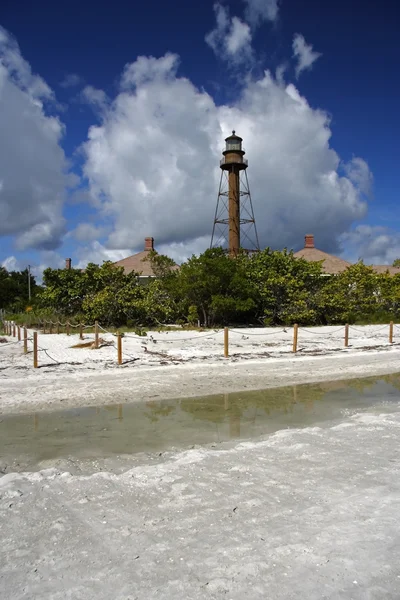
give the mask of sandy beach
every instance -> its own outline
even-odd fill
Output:
[[[9,600],[121,600],[176,599],[287,600],[294,598],[341,600],[398,599],[400,591],[398,512],[400,508],[398,390],[386,383],[381,392],[372,390],[368,408],[342,411],[333,421],[283,429],[245,441],[235,440],[178,450],[108,458],[106,469],[94,461],[88,475],[75,458],[73,444],[66,455],[49,458],[37,469],[16,472],[5,464],[0,477],[0,568],[1,594]],[[147,338],[124,337],[124,365],[116,364],[116,345],[106,345],[97,350],[73,348],[79,336],[39,335],[40,368],[33,369],[31,350],[24,356],[21,343],[10,337],[0,347],[0,406],[5,423],[16,413],[83,406],[179,398],[313,382],[388,374],[400,371],[400,345],[388,343],[388,327],[372,326],[351,330],[350,345],[344,349],[342,329],[320,328],[299,332],[299,352],[292,353],[292,331],[246,330],[230,334],[229,358],[223,358],[223,332],[189,334],[185,332],[155,333]],[[104,341],[115,342],[114,336],[104,333]],[[35,443],[41,444],[39,427]]]
[[[295,384],[393,373],[400,370],[400,346],[395,329],[394,343],[390,344],[388,338],[389,326],[350,327],[349,347],[344,347],[344,327],[300,328],[297,354],[292,353],[293,330],[255,329],[234,330],[229,332],[229,358],[224,358],[223,331],[199,332],[157,332],[141,338],[129,333],[123,339],[123,365],[117,365],[116,337],[104,331],[101,337],[107,344],[97,350],[72,347],[78,344],[93,341],[94,335],[86,335],[82,342],[77,335],[39,334],[39,368],[33,369],[32,344],[29,340],[28,355],[23,353],[22,343],[11,337],[6,338],[7,343],[0,345],[0,410],[4,412],[141,401],[152,399],[187,397]]]
[[[400,535],[398,517],[400,506],[399,469],[399,439],[400,417],[398,413],[354,415],[331,427],[281,431],[262,440],[213,449],[196,449],[166,456],[155,464],[131,468],[122,474],[100,472],[90,476],[73,475],[53,468],[36,473],[10,473],[0,478],[0,577],[3,597],[9,600],[54,599],[94,600],[203,599],[259,600],[263,599],[286,600],[294,598],[360,600],[397,599],[400,594],[399,547]]]

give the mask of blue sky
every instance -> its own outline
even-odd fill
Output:
[[[262,245],[302,247],[304,233],[315,232],[317,246],[355,260],[362,255],[368,263],[389,263],[400,254],[400,217],[396,203],[399,187],[397,138],[399,132],[397,67],[400,59],[397,27],[399,11],[395,1],[369,2],[338,0],[334,3],[315,0],[234,0],[222,3],[149,0],[144,3],[70,2],[58,5],[46,0],[37,3],[6,0],[1,13],[0,59],[4,68],[0,82],[0,126],[5,133],[0,142],[0,208],[7,217],[0,226],[0,261],[10,268],[33,264],[38,273],[45,265],[58,266],[70,255],[74,264],[120,258],[141,247],[144,236],[154,235],[158,249],[179,260],[205,249],[209,243],[218,187],[218,162],[224,138],[234,127],[244,139],[249,165],[248,175]]]

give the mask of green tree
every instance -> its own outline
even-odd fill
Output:
[[[308,262],[294,257],[293,252],[283,251],[272,251],[269,247],[260,252],[253,254],[247,264],[246,273],[249,285],[255,286],[258,297],[258,314],[261,321],[265,324],[317,323],[321,320],[320,307],[316,301],[316,295],[322,286],[322,277],[321,264]]]
[[[211,326],[217,323],[224,323],[254,319],[256,305],[254,288],[248,281],[245,271],[245,259],[238,260],[230,258],[221,248],[207,249],[201,256],[193,256],[185,263],[181,267],[174,282],[175,286],[174,292],[180,296],[180,312],[187,318],[192,318],[195,308],[204,326]]]
[[[29,273],[27,268],[23,271],[14,271],[8,272],[4,267],[0,267],[0,307],[11,312],[20,312],[25,310],[29,303],[33,304],[40,288],[36,283],[35,277]],[[31,300],[29,300],[29,277],[30,281]]]
[[[392,266],[396,267],[400,267],[400,258],[398,258],[394,260],[392,264]]]

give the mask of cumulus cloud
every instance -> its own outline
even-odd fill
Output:
[[[359,157],[353,157],[351,161],[344,165],[345,172],[350,180],[367,196],[371,196],[372,192],[373,184],[373,176],[370,170],[366,161]]]
[[[66,228],[62,213],[65,189],[72,181],[66,176],[67,166],[64,154],[60,144],[64,131],[64,127],[58,118],[47,114],[45,107],[48,102],[54,103],[55,99],[52,91],[42,78],[33,74],[29,65],[21,56],[17,43],[4,29],[0,27],[0,130],[2,134],[0,138],[0,235],[15,235],[17,248],[55,249],[59,244]]]
[[[76,265],[71,265],[75,268],[85,268],[88,263],[92,262],[96,264],[101,264],[105,261],[110,261],[115,262],[127,257],[130,253],[130,248],[116,250],[105,247],[101,242],[95,240],[85,245],[77,247],[76,256],[78,261]]]
[[[386,265],[391,265],[395,259],[400,258],[400,232],[391,229],[387,227],[362,224],[349,231],[342,234],[340,239],[346,249],[347,253],[352,260],[356,261],[362,258],[366,264]]]
[[[68,88],[76,87],[82,84],[83,83],[83,79],[78,75],[74,73],[70,73],[72,74],[67,74],[64,78],[60,83],[60,87],[67,89]]]
[[[317,59],[322,56],[322,54],[313,50],[313,46],[311,44],[307,44],[305,40],[303,35],[299,34],[295,34],[293,41],[293,56],[297,59],[296,72],[297,79],[301,73],[305,70],[310,70]]]
[[[41,106],[41,100],[54,100],[54,93],[43,79],[39,76],[32,73],[30,65],[22,56],[16,41],[4,28],[0,26],[0,64],[3,70],[15,84],[29,96],[31,100],[36,100],[36,105]]]
[[[330,119],[324,111],[313,109],[293,84],[286,85],[282,79],[276,79],[267,71],[258,81],[249,81],[235,104],[216,106],[211,96],[195,87],[188,79],[176,75],[177,58],[167,55],[159,59],[142,57],[125,68],[120,92],[105,112],[99,125],[91,127],[83,151],[85,159],[84,168],[93,202],[113,229],[104,244],[108,250],[141,248],[145,235],[153,236],[158,247],[173,250],[176,259],[203,250],[209,245],[220,177],[219,164],[224,139],[234,128],[243,138],[249,165],[248,173],[261,245],[278,248],[302,246],[305,232],[313,231],[327,251],[338,251],[337,239],[354,221],[365,217],[367,206],[364,195],[372,178],[366,163],[356,157],[347,165],[343,165],[338,155],[330,146]],[[126,73],[130,73],[131,89],[127,85]]]
[[[29,263],[31,274],[35,277],[37,282],[41,284],[44,270],[49,267],[54,268],[63,268],[65,264],[65,260],[57,252],[51,251],[44,251],[39,253],[36,261],[31,259],[25,260],[12,255],[3,260],[2,265],[4,267],[9,271],[23,271],[28,268]]]

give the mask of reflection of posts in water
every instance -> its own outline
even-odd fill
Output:
[[[229,409],[229,394],[224,394],[224,409],[227,410]]]
[[[235,437],[240,437],[240,414],[232,414],[231,413],[229,422],[230,424],[230,437],[234,438]]]
[[[298,399],[297,392],[297,385],[294,385],[292,389],[293,391],[293,403],[297,403]]]
[[[34,431],[37,431],[38,429],[38,415],[35,413],[34,412],[33,419]]]
[[[100,412],[100,407],[97,406],[96,409],[96,414],[99,414]]]
[[[123,409],[122,404],[119,404],[118,407],[118,420],[121,421],[123,420]]]

